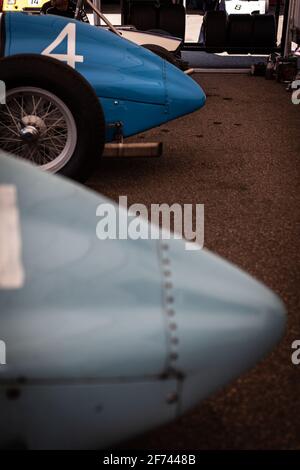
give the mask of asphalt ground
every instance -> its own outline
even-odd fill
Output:
[[[285,337],[275,351],[252,370],[207,400],[176,422],[153,431],[126,444],[126,448],[145,449],[300,449],[300,367],[291,363],[291,343],[300,336],[300,107],[292,104],[290,95],[282,84],[262,78],[243,75],[221,75],[205,74],[194,76],[208,94],[206,106],[197,112],[135,137],[133,141],[161,141],[165,144],[163,158],[153,160],[103,160],[88,186],[117,201],[120,195],[127,195],[129,204],[136,202],[146,204],[150,210],[150,203],[205,203],[205,246],[239,266],[266,284],[282,297],[288,311],[288,325]]]

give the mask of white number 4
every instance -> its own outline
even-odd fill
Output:
[[[67,62],[70,67],[75,68],[77,62],[83,63],[85,57],[81,55],[76,55],[76,24],[70,22],[60,33],[56,39],[42,52],[42,55],[50,56],[59,60]],[[52,52],[63,42],[67,36],[67,54],[56,54]]]

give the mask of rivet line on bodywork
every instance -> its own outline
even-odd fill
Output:
[[[162,275],[163,307],[165,316],[167,332],[168,350],[167,369],[173,372],[176,367],[176,362],[178,361],[179,353],[178,349],[179,341],[177,334],[176,312],[174,305],[175,300],[174,295],[174,289],[172,277],[171,262],[169,254],[169,244],[165,241],[160,240],[158,243],[159,245],[159,254],[162,267]],[[168,269],[164,268],[168,265]]]

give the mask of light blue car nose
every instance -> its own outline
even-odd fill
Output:
[[[206,101],[206,96],[200,85],[192,78],[171,64],[167,62],[165,63],[166,91],[166,95],[169,106],[169,111],[172,117],[176,116],[176,117],[190,113],[203,107]]]
[[[167,296],[172,305],[167,306],[173,314],[170,320],[169,340],[170,344],[170,367],[182,374],[183,380],[180,412],[183,412],[254,365],[274,347],[283,334],[286,318],[284,305],[272,291],[238,268],[207,251],[185,251],[177,240],[171,240],[167,254],[172,274],[171,291]]]

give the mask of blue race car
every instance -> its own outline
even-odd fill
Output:
[[[6,84],[6,105],[0,105],[0,148],[30,161],[51,172],[59,172],[66,176],[82,181],[88,177],[101,154],[106,142],[111,142],[118,136],[127,137],[154,127],[201,108],[205,102],[205,94],[196,82],[177,68],[149,51],[102,28],[96,28],[71,19],[54,16],[32,16],[21,13],[5,13],[0,16],[0,80]]]

